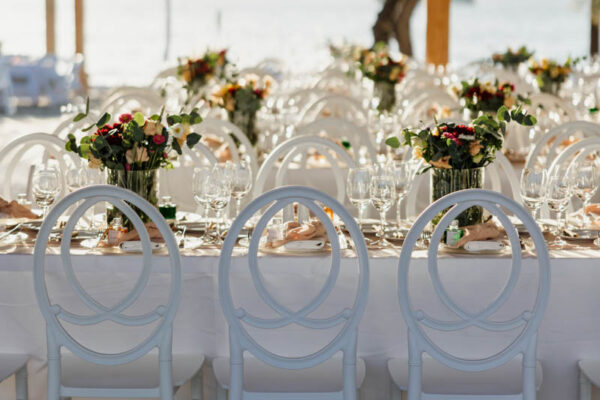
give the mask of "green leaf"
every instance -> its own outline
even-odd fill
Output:
[[[140,127],[144,126],[145,122],[145,118],[143,114],[139,112],[137,112],[133,117],[133,122],[134,120],[139,127]]]
[[[532,126],[537,124],[537,120],[533,115],[527,114],[524,119],[524,125],[527,126]]]
[[[95,127],[96,127],[96,124],[93,124],[87,127],[82,129],[82,132],[86,132],[90,130]]]
[[[498,110],[497,115],[498,120],[503,121],[510,121],[510,115],[507,108],[505,106],[501,106]]]
[[[78,122],[86,118],[87,114],[82,113],[78,113],[73,119],[73,122]]]
[[[89,95],[86,100],[85,116],[86,115],[90,114],[89,113],[89,109],[90,101]]]
[[[101,118],[100,118],[96,124],[97,127],[99,128],[105,125],[110,121],[111,115],[108,113],[104,113]]]
[[[182,117],[178,115],[169,115],[167,118],[167,122],[169,126],[179,123],[181,123],[182,119]]]
[[[394,136],[393,136],[386,139],[385,144],[391,147],[396,149],[400,147],[400,142],[398,138]]]
[[[186,143],[189,148],[191,148],[200,141],[201,137],[202,136],[198,134],[193,132],[189,134],[188,134],[186,138]],[[173,141],[176,142],[176,140]]]
[[[346,140],[342,140],[341,143],[343,147],[347,150],[349,150],[351,148],[351,144],[350,142]]]
[[[180,156],[182,153],[182,151],[180,146],[177,140],[173,140],[172,142],[172,146],[173,150],[175,150]]]
[[[150,118],[150,120],[155,121],[159,121],[160,119],[160,115],[156,114],[152,115]]]

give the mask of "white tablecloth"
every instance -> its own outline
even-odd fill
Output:
[[[547,310],[539,332],[538,356],[543,365],[544,379],[539,398],[543,400],[575,399],[577,392],[577,360],[581,358],[600,358],[600,291],[597,286],[600,281],[599,251],[553,251],[551,295]],[[391,251],[374,253],[370,263],[371,273],[369,301],[360,325],[358,352],[367,362],[367,377],[360,394],[363,399],[387,398],[391,385],[387,377],[386,359],[407,355],[406,330],[397,300],[396,289],[398,251]],[[30,365],[32,399],[45,399],[45,331],[44,322],[36,303],[32,279],[32,256],[28,254],[0,254],[0,351],[27,350],[34,358]],[[217,280],[218,250],[207,250],[203,256],[183,256],[183,288],[181,305],[175,321],[174,353],[184,352],[188,349],[200,349],[210,358],[228,354],[227,327],[219,305]],[[455,299],[469,309],[482,304],[477,298],[488,299],[499,290],[507,277],[509,258],[441,257],[440,268],[442,279]],[[328,272],[329,257],[294,257],[266,256],[259,259],[267,283],[276,297],[285,295],[291,301],[284,303],[296,308],[305,304],[309,296],[314,295]],[[113,301],[123,289],[130,288],[138,275],[140,259],[133,256],[105,255],[101,257],[73,256],[76,272],[87,289],[100,299]],[[62,303],[81,311],[80,304],[64,280],[57,255],[49,255],[47,259],[48,281],[52,293],[57,293]],[[414,270],[410,286],[425,309],[436,304],[428,279],[423,254],[417,253],[413,262]],[[344,293],[354,287],[355,257],[344,257],[338,284],[325,308],[331,311],[347,305]],[[108,350],[108,344],[123,346],[128,340],[142,337],[140,333],[116,334],[113,325],[86,331],[86,343],[98,349]],[[508,337],[504,334],[490,341],[482,340],[481,333],[467,332],[458,337],[451,337],[444,343],[457,346],[465,355],[473,355],[475,351],[488,351]],[[523,271],[513,299],[516,304],[530,301],[537,284],[536,258],[525,258],[523,264]],[[258,304],[247,274],[243,273],[246,257],[236,257],[232,277],[232,285],[250,304]],[[157,257],[156,271],[142,300],[145,305],[161,298],[159,289],[169,283],[165,257]],[[304,351],[326,336],[325,332],[316,336],[300,336],[306,338],[294,341],[293,351]],[[284,345],[286,336],[281,332],[267,336],[269,344],[278,350],[291,348]],[[101,272],[111,283],[95,278]],[[293,329],[286,334],[299,334]]]

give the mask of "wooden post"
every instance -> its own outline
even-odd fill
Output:
[[[84,55],[84,19],[83,0],[74,0],[75,8],[75,53]],[[80,78],[84,91],[88,90],[87,78],[84,67],[85,63],[85,59],[83,65],[82,65]]]
[[[600,13],[600,1],[596,0],[591,0],[591,26],[590,55],[593,56],[599,54],[599,35]]]
[[[55,54],[56,49],[55,46],[55,0],[46,0],[45,4],[46,8],[45,12],[46,20],[46,54]]]
[[[427,20],[426,59],[427,63],[431,63],[437,65],[445,65],[448,63],[449,43],[449,20],[450,0],[427,0]]]

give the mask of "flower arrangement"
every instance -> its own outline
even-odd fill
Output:
[[[530,101],[520,95],[515,95],[515,87],[512,83],[506,82],[499,83],[497,79],[495,82],[481,82],[476,78],[471,81],[462,81],[460,87],[457,86],[453,88],[454,95],[460,100],[462,106],[473,113],[484,112],[491,112],[495,113],[503,106],[509,109],[519,104],[530,104]]]
[[[494,64],[498,65],[502,65],[504,68],[517,69],[518,66],[529,59],[533,56],[534,52],[529,50],[524,46],[522,46],[514,52],[511,48],[508,48],[506,52],[502,53],[494,53],[492,56],[492,60]]]
[[[131,171],[140,170],[150,170],[160,168],[172,168],[173,152],[180,155],[184,144],[191,148],[200,140],[201,136],[191,131],[190,126],[201,122],[203,120],[195,109],[189,114],[170,115],[166,117],[167,125],[163,124],[162,120],[163,114],[155,114],[148,118],[141,113],[119,115],[118,122],[110,123],[111,115],[106,112],[97,123],[84,129],[86,132],[96,127],[92,134],[81,138],[79,144],[73,134],[69,134],[65,149],[76,153],[81,157],[89,161],[89,167],[96,168]],[[87,113],[76,116],[78,120],[85,118]]]
[[[202,57],[197,59],[189,58],[181,61],[177,68],[177,76],[185,81],[188,92],[194,94],[210,80],[214,77],[225,78],[225,70],[230,61],[227,58],[227,50],[214,51],[208,50]]]
[[[227,82],[212,95],[212,104],[222,108],[226,110],[230,121],[236,125],[245,133],[252,144],[255,145],[258,139],[258,135],[256,129],[256,113],[260,108],[265,97],[267,96],[272,85],[272,79],[267,76],[260,80],[256,75],[250,75],[242,79]]]
[[[561,84],[566,80],[572,71],[572,67],[578,63],[580,59],[574,59],[568,58],[565,63],[561,65],[556,61],[543,58],[539,62],[533,59],[530,61],[529,70],[536,78],[536,80],[541,91],[546,93],[557,94],[560,89]]]
[[[509,111],[505,106],[501,106],[496,116],[488,115],[483,115],[477,118],[467,125],[451,123],[437,123],[432,127],[426,127],[418,131],[407,129],[402,130],[403,143],[398,137],[393,136],[387,139],[385,143],[393,148],[397,148],[401,145],[406,145],[411,147],[416,158],[422,159],[429,165],[425,170],[430,168],[453,169],[467,169],[484,167],[494,160],[496,151],[502,148],[507,123],[513,120],[521,125],[530,126],[535,125],[537,121],[533,116],[526,113],[519,107]]]

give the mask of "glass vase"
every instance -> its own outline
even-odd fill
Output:
[[[446,195],[460,190],[469,189],[479,189],[483,188],[484,168],[460,169],[452,169],[432,168],[430,174],[430,186],[431,202],[438,200]],[[474,206],[460,213],[457,218],[460,227],[478,224],[483,222],[483,208],[480,206]],[[444,210],[433,219],[432,222],[435,226],[448,210]]]
[[[242,130],[249,140],[254,147],[258,141],[258,133],[256,125],[256,111],[247,111],[235,110],[233,111],[229,111],[228,114],[229,121],[234,124]],[[239,143],[237,143],[237,139],[234,138],[235,142],[239,145]]]
[[[557,96],[558,96],[559,93],[561,88],[561,82],[553,81],[549,79],[545,79],[543,78],[540,80],[538,80],[538,85],[541,92],[551,94]]]
[[[395,84],[390,82],[382,81],[374,82],[374,97],[380,100],[379,101],[377,108],[379,112],[388,112],[392,110],[396,103],[396,99]]]
[[[130,190],[145,199],[155,207],[158,207],[158,169],[140,170],[130,170],[132,171],[108,169],[107,184],[113,185]],[[115,207],[109,207],[107,210],[107,221],[109,225],[115,217],[121,217],[123,225],[130,230],[134,229],[131,221],[127,218],[123,212]],[[144,223],[149,222],[149,217],[136,207],[132,207],[140,217]]]

